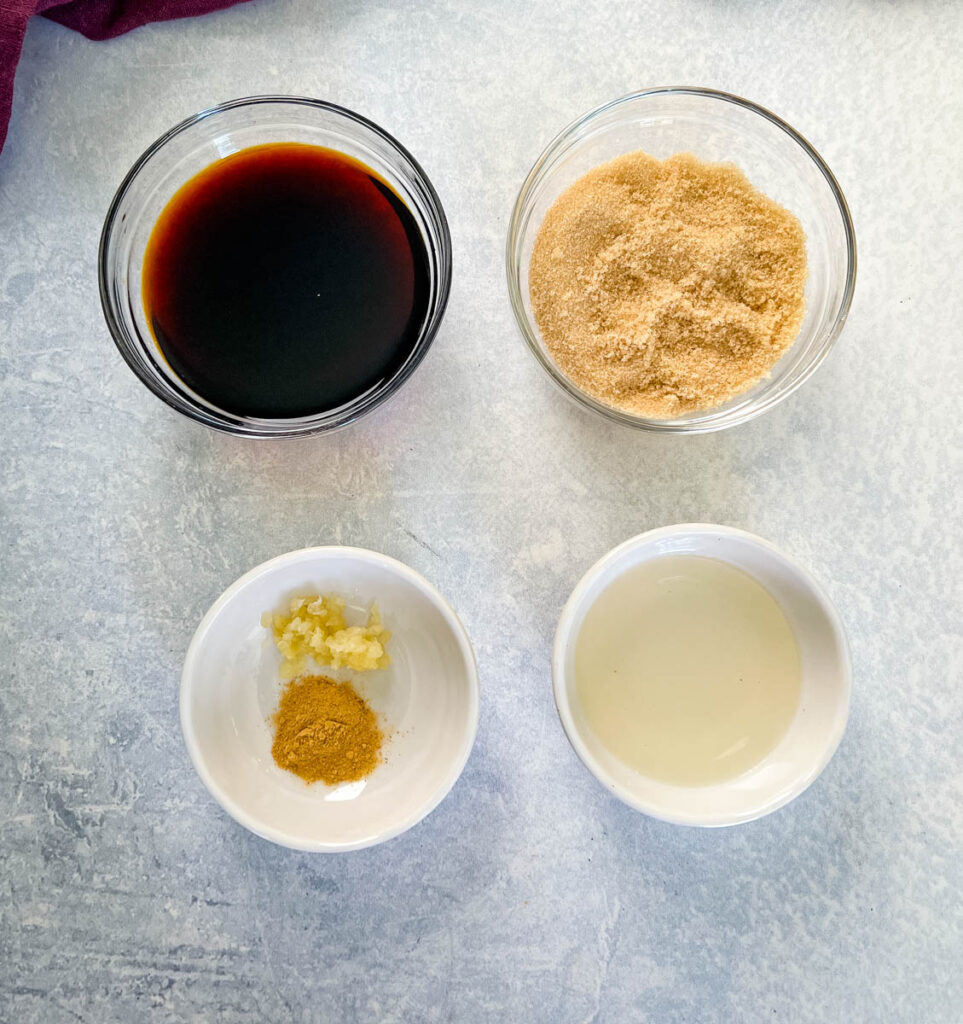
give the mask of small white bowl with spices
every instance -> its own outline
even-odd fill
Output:
[[[748,100],[710,89],[671,86],[634,93],[600,107],[569,125],[542,153],[523,184],[512,214],[506,253],[510,299],[523,339],[554,383],[579,404],[623,424],[657,432],[706,432],[745,422],[773,407],[807,380],[829,352],[847,317],[855,284],[856,246],[849,210],[834,176],[814,148],[782,119]],[[790,236],[800,230],[805,237],[804,254]]]
[[[432,585],[406,565],[376,552],[350,547],[317,547],[288,553],[254,568],[230,586],[204,616],[189,646],[181,677],[180,712],[183,735],[192,761],[207,789],[230,815],[255,834],[286,847],[313,852],[346,852],[374,845],[401,834],[428,815],[452,788],[467,760],[477,731],[479,699],[477,672],[470,640],[456,613]],[[262,614],[286,613],[294,599],[310,595],[336,595],[345,601],[344,616],[350,626],[363,626],[374,605],[392,636],[385,645],[391,664],[369,671],[320,664],[304,671],[350,685],[376,716],[383,738],[378,765],[362,778],[333,785],[306,781],[277,764],[271,750],[276,735],[274,718],[288,683],[282,679],[282,660],[271,629],[262,625]]]
[[[849,651],[841,621],[829,599],[805,569],[767,541],[744,531],[708,524],[686,524],[648,531],[611,550],[583,575],[561,613],[554,642],[552,668],[555,701],[564,730],[578,756],[606,789],[635,809],[673,824],[721,826],[748,822],[776,810],[803,792],[824,770],[842,738],[849,712],[851,677]]]

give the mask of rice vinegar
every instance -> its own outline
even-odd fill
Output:
[[[715,784],[740,775],[761,761],[780,742],[797,710],[801,685],[800,653],[792,630],[777,602],[762,585],[742,570],[711,558],[672,554],[641,563],[613,581],[599,596],[584,618],[575,645],[576,692],[588,723],[602,744],[625,764],[651,778],[678,785],[699,786]]]

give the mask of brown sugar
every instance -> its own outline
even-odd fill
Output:
[[[321,675],[299,677],[288,683],[281,695],[279,706],[273,717],[275,733],[271,754],[278,766],[293,773],[308,782],[320,781],[330,785],[358,780],[370,774],[380,762],[383,735],[374,712],[349,683],[340,683]]]
[[[711,408],[747,390],[768,374],[797,336],[805,310],[806,254],[804,229],[794,215],[755,189],[736,165],[704,163],[690,154],[677,154],[662,162],[639,150],[600,165],[572,184],[548,211],[536,237],[530,267],[530,295],[534,314],[544,342],[561,371],[583,390],[602,402],[650,418],[671,418],[690,411]]]

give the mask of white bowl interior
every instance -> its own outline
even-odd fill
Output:
[[[807,573],[768,543],[743,531],[697,524],[655,530],[629,541],[607,555],[583,577],[562,613],[555,642],[553,673],[556,701],[565,730],[577,753],[600,781],[631,806],[664,820],[693,825],[727,825],[751,820],[777,809],[804,790],[822,771],[840,741],[849,711],[850,665],[846,640],[835,611]],[[802,662],[802,681],[799,707],[783,739],[761,763],[737,778],[710,786],[690,787],[672,785],[641,775],[609,752],[600,742],[585,719],[575,686],[575,644],[584,616],[602,591],[616,578],[641,562],[672,553],[709,557],[735,565],[758,580],[777,600],[795,634]]]
[[[273,841],[303,849],[338,850],[364,847],[399,834],[429,813],[455,783],[473,743],[478,719],[477,675],[469,640],[455,614],[425,580],[393,559],[360,549],[318,548],[279,557],[242,577],[212,607],[198,629],[185,661],[181,693],[181,720],[188,748],[202,779],[222,806],[247,828]],[[383,761],[367,779],[334,787],[307,783],[276,766],[270,753],[273,736],[270,721],[283,685],[279,677],[280,658],[268,630],[259,625],[262,612],[282,610],[291,597],[311,593],[335,593],[346,597],[348,622],[361,623],[374,600],[393,635],[387,646],[393,663],[386,669],[358,673],[318,666],[318,672],[340,680],[350,679],[374,709],[387,733]]]

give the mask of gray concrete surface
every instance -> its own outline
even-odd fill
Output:
[[[963,16],[959,6],[918,1],[503,3],[257,1],[204,19],[147,28],[99,45],[38,19],[28,32],[0,177],[0,501],[0,1020],[10,1024],[208,1021],[561,1022],[959,1022],[963,1017],[960,578],[961,156]],[[852,317],[832,358],[802,390],[760,421],[717,435],[680,439],[639,436],[584,414],[557,395],[517,338],[503,283],[503,235],[518,185],[543,144],[576,114],[634,88],[683,82],[732,90],[776,110],[812,140],[835,170],[852,206],[862,261]],[[98,231],[114,188],[140,151],[173,122],[216,101],[269,90],[314,95],[359,109],[402,138],[433,177],[452,222],[456,273],[449,314],[430,356],[395,401],[331,439],[259,444],[216,435],[177,417],[142,388],[118,356],[101,319],[94,272]],[[388,845],[338,859],[291,853],[250,836],[219,810],[192,770],[178,731],[177,680],[185,647],[204,609],[235,577],[268,556],[322,541],[365,545],[404,559],[436,583],[461,612],[476,644],[484,695],[479,739],[462,780],[430,819]],[[852,639],[856,685],[850,727],[835,760],[805,796],[766,820],[733,830],[696,832],[643,819],[605,794],[568,748],[551,701],[548,657],[555,619],[577,577],[606,549],[644,528],[686,520],[717,521],[759,532],[807,563],[837,602]]]

